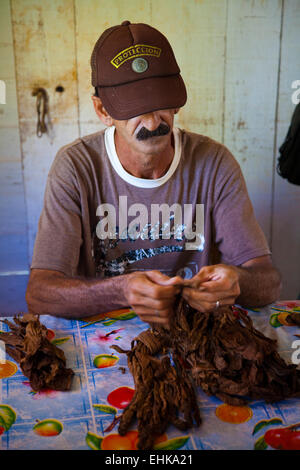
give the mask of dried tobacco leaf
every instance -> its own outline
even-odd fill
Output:
[[[201,421],[195,391],[186,370],[180,367],[173,367],[168,356],[158,356],[166,345],[162,338],[150,330],[142,332],[132,343],[130,351],[125,351],[115,345],[111,347],[121,353],[126,353],[129,367],[134,379],[135,387],[134,397],[122,414],[118,430],[121,435],[125,435],[136,417],[138,421],[138,449],[152,449],[156,435],[164,433],[170,422],[179,429],[184,431],[191,427],[195,421],[198,426]]]
[[[297,365],[287,365],[277,352],[277,343],[254,328],[251,318],[241,310],[237,317],[237,308],[222,307],[215,311],[203,313],[197,311],[188,305],[183,298],[178,298],[176,311],[169,330],[156,324],[150,329],[141,333],[131,344],[131,350],[125,351],[117,346],[111,346],[119,352],[127,354],[128,365],[134,379],[135,387],[135,394],[132,401],[123,412],[118,430],[122,436],[126,433],[134,419],[137,418],[139,436],[138,449],[152,449],[155,434],[164,432],[170,423],[185,431],[192,426],[194,421],[199,425],[201,420],[193,383],[199,386],[209,395],[213,395],[231,405],[242,405],[251,400],[262,399],[269,403],[279,401],[286,398],[300,396],[300,371],[296,369]],[[159,357],[162,353],[171,355],[176,367],[171,364],[168,356]]]
[[[9,326],[11,331],[6,333],[0,331],[0,339],[6,343],[6,352],[14,359],[18,362],[23,373],[29,380],[33,391],[39,391],[46,388],[62,391],[69,390],[74,372],[70,369],[66,368],[66,361],[64,352],[48,340],[47,335],[47,328],[39,322],[39,316],[31,314],[24,314],[23,317],[14,317],[15,324],[7,320],[1,320]]]
[[[192,375],[196,383],[209,395],[214,395],[230,405],[241,405],[251,400],[262,399],[269,403],[279,401],[286,398],[300,396],[300,372],[295,364],[287,365],[277,352],[277,342],[267,337],[254,328],[251,318],[241,310],[237,319],[230,307],[223,307],[211,312],[201,313],[191,308],[185,301],[181,299],[174,320],[173,329],[169,333],[169,338],[176,353],[181,355],[191,368]]]

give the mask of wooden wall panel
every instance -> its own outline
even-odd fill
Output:
[[[11,25],[10,4],[9,0],[2,0],[0,4],[0,78],[6,83],[6,104],[0,104],[0,228],[0,315],[9,312],[11,308],[18,310],[25,308],[25,288],[28,270],[28,252],[26,215],[19,132],[14,55]]]
[[[229,0],[228,7],[228,14],[226,62],[225,101],[225,115],[224,142],[238,160],[245,176],[250,197],[253,203],[258,220],[270,243],[273,158],[278,69],[280,38],[281,12],[281,1],[267,0],[263,1],[257,0],[250,1],[246,0]]]
[[[227,2],[223,0],[205,0],[201,1],[169,0],[152,0],[152,24],[166,35],[171,44],[178,62],[187,88],[188,98],[186,105],[181,109],[175,121],[178,126],[194,132],[210,136],[218,141],[222,141],[223,106],[224,94],[224,77],[226,22],[226,12]]]
[[[272,216],[273,220],[272,239],[273,260],[283,274],[283,289],[281,298],[296,299],[300,293],[300,187],[292,184],[278,176],[274,168],[274,200]],[[284,0],[282,39],[278,107],[278,112],[276,142],[276,163],[279,154],[278,150],[286,135],[295,106],[290,98],[295,90],[291,87],[293,80],[300,80],[300,4],[299,0]]]
[[[28,220],[29,253],[31,257],[38,221],[42,206],[46,178],[51,164],[58,149],[78,137],[78,110],[76,64],[74,24],[74,5],[72,0],[12,0],[12,16],[15,50],[18,100],[19,104],[19,117]],[[44,134],[40,139],[36,135],[37,114],[36,109],[36,98],[32,96],[32,90],[37,87],[44,87],[48,93],[51,124],[49,128],[49,134]],[[65,91],[61,94],[55,91],[57,86],[63,86]]]

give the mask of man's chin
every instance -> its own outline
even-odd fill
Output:
[[[138,151],[139,151],[145,155],[153,156],[158,155],[162,155],[165,150],[168,146],[168,142],[158,142],[158,140],[155,144],[155,142],[149,143],[142,143],[142,145],[138,145]]]
[[[170,135],[165,135],[163,136],[157,136],[149,138],[145,140],[138,140],[137,143],[138,147],[142,150],[142,149],[146,150],[150,153],[152,152],[150,151],[156,152],[160,152],[166,148],[168,144],[170,137]]]

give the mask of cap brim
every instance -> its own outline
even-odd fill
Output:
[[[117,120],[124,120],[161,109],[168,109],[182,107],[186,103],[187,97],[186,89],[182,78],[179,74],[175,75],[162,77],[154,77],[143,79],[113,87],[97,87],[99,96],[105,108],[111,117]]]

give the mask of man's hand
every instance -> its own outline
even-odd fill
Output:
[[[216,308],[217,303],[218,301],[221,306],[234,304],[237,298],[240,294],[239,275],[237,267],[221,264],[218,265],[206,266],[201,269],[192,279],[183,281],[185,287],[182,289],[182,295],[189,305],[201,312],[211,311]]]
[[[183,280],[178,276],[171,278],[163,274],[159,271],[151,271],[135,272],[129,275],[125,286],[124,293],[128,303],[139,317],[142,321],[150,323],[159,323],[168,328],[171,315],[173,314],[173,306],[176,296],[180,291]]]
[[[32,269],[26,295],[29,313],[47,314],[69,318],[81,318],[107,312],[113,310],[126,307],[130,305],[143,321],[160,323],[169,326],[169,319],[173,312],[173,305],[176,294],[180,291],[183,280],[178,276],[171,278],[158,271],[135,272],[104,279],[93,279],[71,278],[58,271],[37,269]]]

